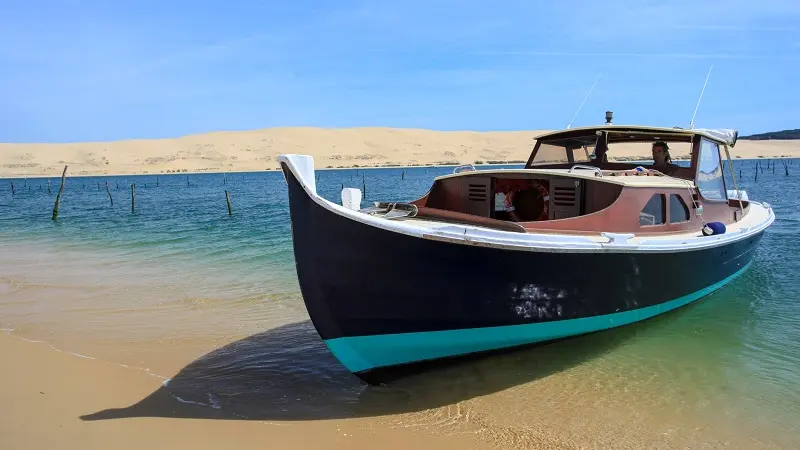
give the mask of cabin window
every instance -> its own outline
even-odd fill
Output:
[[[676,223],[685,222],[689,220],[689,210],[687,206],[683,200],[679,195],[675,194],[671,194],[669,201],[669,223]]]
[[[589,149],[585,146],[578,146],[580,147],[570,149],[572,153],[573,159],[572,163],[587,163],[591,161],[589,154]]]
[[[722,201],[727,201],[727,196],[723,176],[722,166],[720,162],[719,146],[715,143],[704,139],[702,139],[698,164],[699,166],[696,178],[696,184],[701,196],[706,199]]]
[[[548,144],[541,144],[538,149],[532,164],[533,165],[567,163],[568,159],[565,146],[563,146]]]
[[[662,194],[654,194],[644,207],[640,213],[640,226],[646,226],[661,225],[666,223],[666,197]]]

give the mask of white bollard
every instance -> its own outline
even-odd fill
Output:
[[[342,205],[347,208],[358,212],[361,208],[362,193],[360,189],[354,188],[344,188],[341,193],[342,201]]]

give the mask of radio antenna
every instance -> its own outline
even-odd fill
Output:
[[[583,101],[580,105],[578,109],[575,113],[572,119],[569,123],[567,127],[567,129],[569,129],[582,108],[585,102],[586,101],[593,90],[595,86],[599,80],[602,74],[599,74]]]
[[[712,70],[713,68],[713,64],[710,68],[704,83],[703,88],[701,92],[693,115],[689,125],[689,129],[693,129],[694,125],[694,120],[696,116],[698,110],[707,84]]]

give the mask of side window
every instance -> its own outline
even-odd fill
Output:
[[[573,163],[586,163],[591,161],[588,150],[586,146],[580,146],[580,147],[569,149],[567,150],[572,152],[573,158]]]
[[[531,165],[566,163],[568,162],[567,150],[565,146],[550,144],[546,144],[542,143],[539,147],[534,158]]]
[[[701,196],[706,199],[713,200],[727,200],[727,195],[723,178],[723,174],[722,167],[720,163],[720,156],[718,144],[704,139],[701,142],[700,154],[698,162],[699,168],[697,173],[696,184]]]
[[[665,224],[666,206],[666,197],[662,194],[654,194],[640,213],[640,226],[648,226]]]
[[[680,196],[676,194],[670,194],[669,203],[669,223],[678,223],[688,221],[690,217],[688,207]]]

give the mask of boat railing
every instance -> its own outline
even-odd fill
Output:
[[[578,164],[576,164],[569,168],[568,173],[572,173],[575,168],[580,169],[591,170],[595,172],[596,176],[603,177],[603,172],[601,168],[596,167]]]
[[[464,165],[460,165],[454,168],[453,170],[453,174],[457,174],[465,170],[466,169],[468,169],[468,171],[476,171],[476,169],[474,165],[470,164],[466,164]]]

